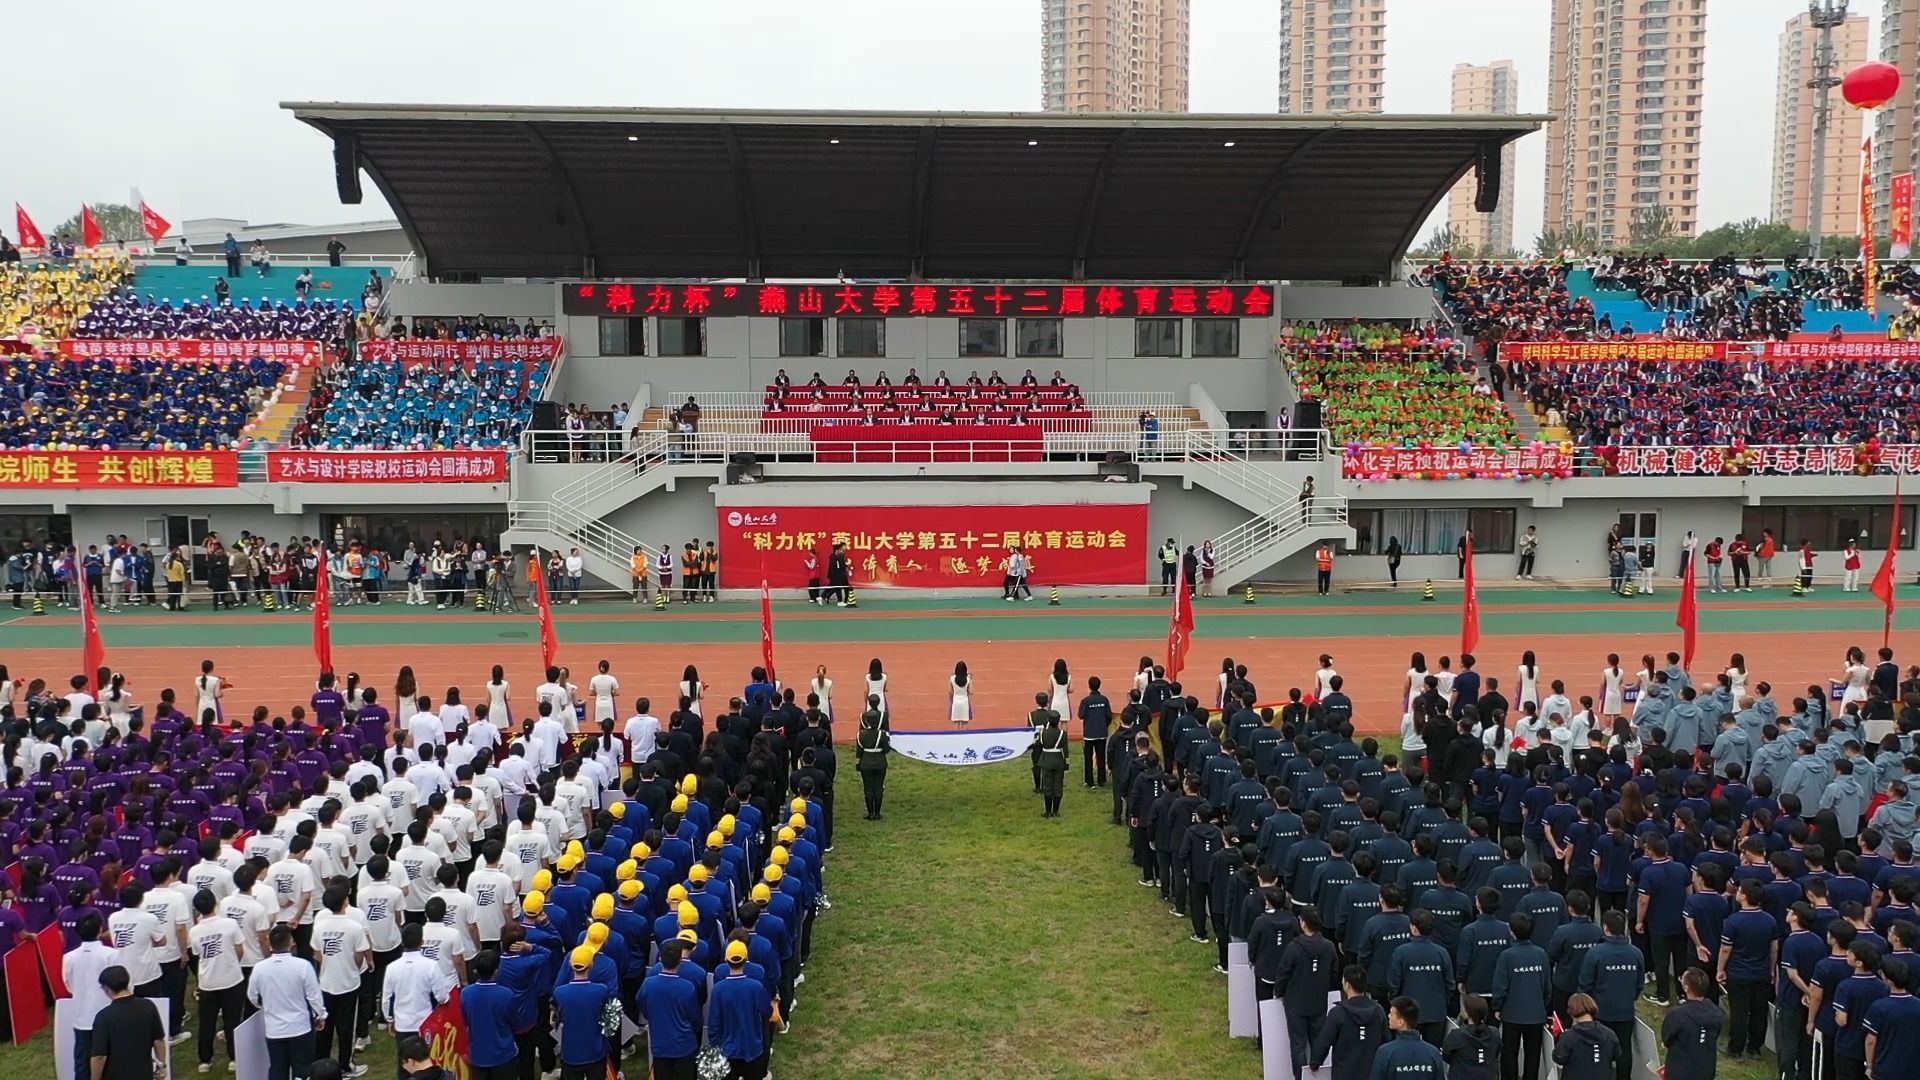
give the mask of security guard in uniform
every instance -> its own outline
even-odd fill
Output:
[[[880,820],[890,750],[890,734],[881,726],[878,695],[869,695],[869,708],[863,713],[860,730],[856,736],[856,767],[863,785],[866,809],[866,820]]]
[[[1032,768],[1034,794],[1043,794],[1041,773],[1040,738],[1045,730],[1049,716],[1057,724],[1059,715],[1048,707],[1049,697],[1045,692],[1036,692],[1035,696],[1036,708],[1030,712],[1029,721],[1034,733],[1034,740],[1028,751]]]
[[[1036,740],[1036,773],[1040,781],[1046,817],[1058,817],[1063,799],[1064,779],[1068,766],[1068,737],[1061,727],[1059,715],[1051,710],[1036,710],[1036,714],[1045,712],[1045,723]]]

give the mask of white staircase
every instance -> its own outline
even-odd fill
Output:
[[[663,432],[635,432],[633,446],[614,461],[555,491],[549,499],[508,502],[507,543],[527,544],[545,551],[580,549],[588,574],[621,588],[630,580],[631,558],[635,548],[640,548],[651,562],[658,559],[659,550],[606,523],[603,516],[664,485],[670,474],[669,436]]]
[[[1271,463],[1256,461],[1221,441],[1221,433],[1198,429],[1187,434],[1187,460],[1196,480],[1221,496],[1254,512],[1255,516],[1212,540],[1216,563],[1216,575],[1221,589],[1232,589],[1289,556],[1321,540],[1352,539],[1345,496],[1316,493],[1310,500],[1301,501],[1301,487],[1285,480]]]

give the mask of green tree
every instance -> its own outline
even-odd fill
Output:
[[[1429,259],[1436,259],[1445,254],[1451,254],[1460,258],[1473,258],[1475,254],[1473,246],[1456,230],[1450,225],[1445,225],[1410,253],[1414,258]]]
[[[1688,255],[1706,260],[1727,255],[1743,259],[1755,256],[1776,260],[1792,255],[1803,255],[1807,248],[1807,235],[1784,224],[1753,217],[1742,221],[1725,223],[1703,232],[1688,245]]]
[[[1666,250],[1676,246],[1676,241],[1681,241],[1680,246],[1687,246],[1682,238],[1677,237],[1671,209],[1662,204],[1635,208],[1630,224],[1629,244],[1632,249],[1649,252]]]
[[[145,232],[137,209],[118,203],[93,203],[91,208],[107,242],[137,242],[150,243],[151,239]],[[82,236],[81,215],[77,212],[55,229],[55,234],[64,234],[78,244]]]
[[[1534,255],[1543,258],[1552,258],[1569,251],[1576,256],[1584,256],[1597,253],[1600,249],[1600,240],[1597,232],[1591,225],[1576,224],[1564,230],[1546,230],[1534,242]]]

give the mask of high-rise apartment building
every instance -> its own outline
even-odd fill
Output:
[[[1894,99],[1875,111],[1873,165],[1876,233],[1887,236],[1890,219],[1890,178],[1896,173],[1915,170],[1916,149],[1920,149],[1920,109],[1916,109],[1916,76],[1920,71],[1920,0],[1883,0],[1878,58],[1899,68],[1904,77]],[[1837,73],[1844,75],[1844,67]]]
[[[1189,63],[1189,0],[1043,0],[1043,100],[1046,111],[1083,112],[1186,112],[1188,107]]]
[[[1787,21],[1779,40],[1771,193],[1771,220],[1805,231],[1809,226],[1813,191],[1814,131],[1821,92],[1808,86],[1815,77],[1820,31],[1804,11]],[[1820,198],[1822,230],[1829,235],[1858,232],[1862,116],[1842,101],[1837,90],[1828,90],[1829,126],[1824,152],[1825,172]],[[1857,15],[1832,28],[1833,74],[1837,77],[1868,58],[1868,19]]]
[[[1637,228],[1692,236],[1698,227],[1700,145],[1707,0],[1552,0],[1548,111],[1558,117],[1547,126],[1544,230],[1591,229],[1603,246],[1631,243]]]
[[[1278,111],[1283,114],[1380,112],[1384,109],[1386,0],[1281,0],[1281,13]]]
[[[1452,188],[1448,198],[1448,226],[1462,244],[1478,252],[1505,253],[1514,249],[1514,197],[1515,145],[1509,141],[1502,150],[1498,208],[1491,214],[1477,212],[1475,206],[1478,183],[1476,175],[1471,172]],[[1512,60],[1499,60],[1487,65],[1456,64],[1452,73],[1452,112],[1480,115],[1518,112],[1519,100],[1517,74]]]

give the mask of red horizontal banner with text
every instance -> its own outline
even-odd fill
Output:
[[[435,361],[456,360],[464,362],[499,359],[553,360],[558,358],[563,348],[563,338],[547,338],[490,340],[378,340],[362,342],[358,345],[359,356],[366,359],[398,359],[404,361]]]
[[[314,483],[505,483],[508,479],[508,460],[505,450],[385,451],[290,451],[273,451],[266,455],[270,482]]]
[[[563,286],[563,314],[583,316],[671,315],[675,316],[996,317],[1196,316],[1265,318],[1273,314],[1274,293],[1265,285],[1189,284],[1030,285],[985,283],[942,284],[582,282]]]
[[[74,451],[0,451],[0,488],[68,488],[79,489],[195,487],[234,487],[239,483],[237,453],[232,451],[176,451],[142,450],[120,451],[78,450]]]
[[[1736,348],[1751,355],[1755,350],[1743,343],[1737,345],[1722,341],[1670,341],[1657,339],[1607,341],[1528,341],[1499,343],[1500,359],[1539,362],[1571,362],[1616,360],[1697,361],[1727,359]]]
[[[1869,443],[1841,445],[1758,445],[1710,447],[1604,446],[1593,449],[1607,475],[1633,476],[1814,475],[1867,475],[1877,473],[1920,471],[1920,446]]]
[[[1417,479],[1508,478],[1519,476],[1569,476],[1574,458],[1559,444],[1543,444],[1539,446],[1504,450],[1491,448],[1465,450],[1455,447],[1397,447],[1364,445],[1347,447],[1343,463],[1343,476],[1356,479]]]
[[[1047,584],[1139,584],[1144,580],[1150,544],[1146,504],[1101,504],[1093,505],[969,505],[788,507],[720,507],[718,513],[722,588],[757,587],[763,578],[773,587],[796,588],[809,584],[804,556],[811,551],[818,558],[821,582],[828,582],[829,550],[835,542],[847,545],[854,587],[999,587],[1003,580],[1002,564],[1012,547],[1020,546],[1031,561],[1030,581]]]
[[[307,362],[318,361],[324,350],[320,342],[309,340],[235,340],[181,339],[68,339],[60,340],[59,351],[64,355],[75,358],[144,358],[194,360],[243,360],[257,358]]]

